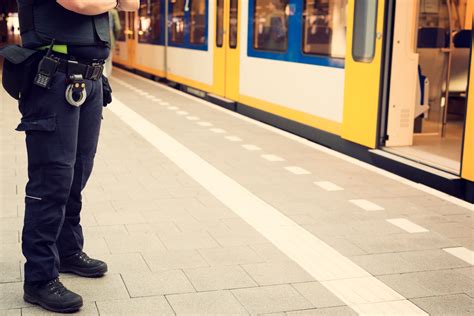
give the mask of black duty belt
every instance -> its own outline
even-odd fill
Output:
[[[69,60],[55,57],[59,62],[57,69],[57,71],[64,73],[69,76],[72,75],[82,75],[83,78],[87,80],[97,80],[101,78],[104,69],[103,62],[99,62],[88,64],[78,62],[73,60]]]

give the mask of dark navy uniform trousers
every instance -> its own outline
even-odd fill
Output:
[[[70,106],[65,99],[66,75],[62,73],[55,73],[52,86],[49,90],[34,86],[28,95],[20,101],[21,122],[16,129],[26,133],[26,144],[28,156],[28,181],[26,188],[24,226],[22,236],[22,250],[26,258],[25,269],[25,282],[39,282],[48,281],[57,277],[61,258],[67,257],[82,250],[84,241],[80,222],[81,194],[91,173],[97,146],[102,116],[103,95],[101,78],[96,81],[86,80],[87,99],[81,107]]]

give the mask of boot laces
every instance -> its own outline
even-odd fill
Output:
[[[47,284],[48,288],[50,292],[58,295],[61,296],[67,292],[67,290],[65,286],[59,281],[59,278],[55,278]]]
[[[88,257],[88,255],[86,253],[82,252],[81,253],[79,256],[80,259],[85,262],[89,264],[90,263],[92,262],[92,259]]]

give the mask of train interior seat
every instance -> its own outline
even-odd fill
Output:
[[[467,88],[468,80],[468,73],[470,54],[471,38],[472,30],[461,30],[455,34],[453,38],[454,48],[452,52],[451,77],[450,75],[449,90],[450,94],[465,96]]]
[[[419,55],[419,65],[423,71],[423,75],[429,80],[429,90],[428,95],[430,107],[430,115],[432,119],[437,120],[441,118],[441,102],[443,87],[445,81],[447,68],[447,62],[448,54],[442,50],[449,47],[449,35],[446,29],[440,28],[433,28],[420,28],[418,34],[417,52]]]

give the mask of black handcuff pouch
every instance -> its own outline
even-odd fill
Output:
[[[40,60],[41,52],[34,50],[21,47],[17,45],[10,45],[0,49],[0,56],[4,57],[2,80],[2,85],[9,95],[18,100],[23,96],[27,94],[32,85],[32,81],[35,75]]]
[[[107,77],[103,75],[102,77],[103,93],[103,105],[104,107],[111,103],[112,101],[112,89],[110,85],[109,81]]]

